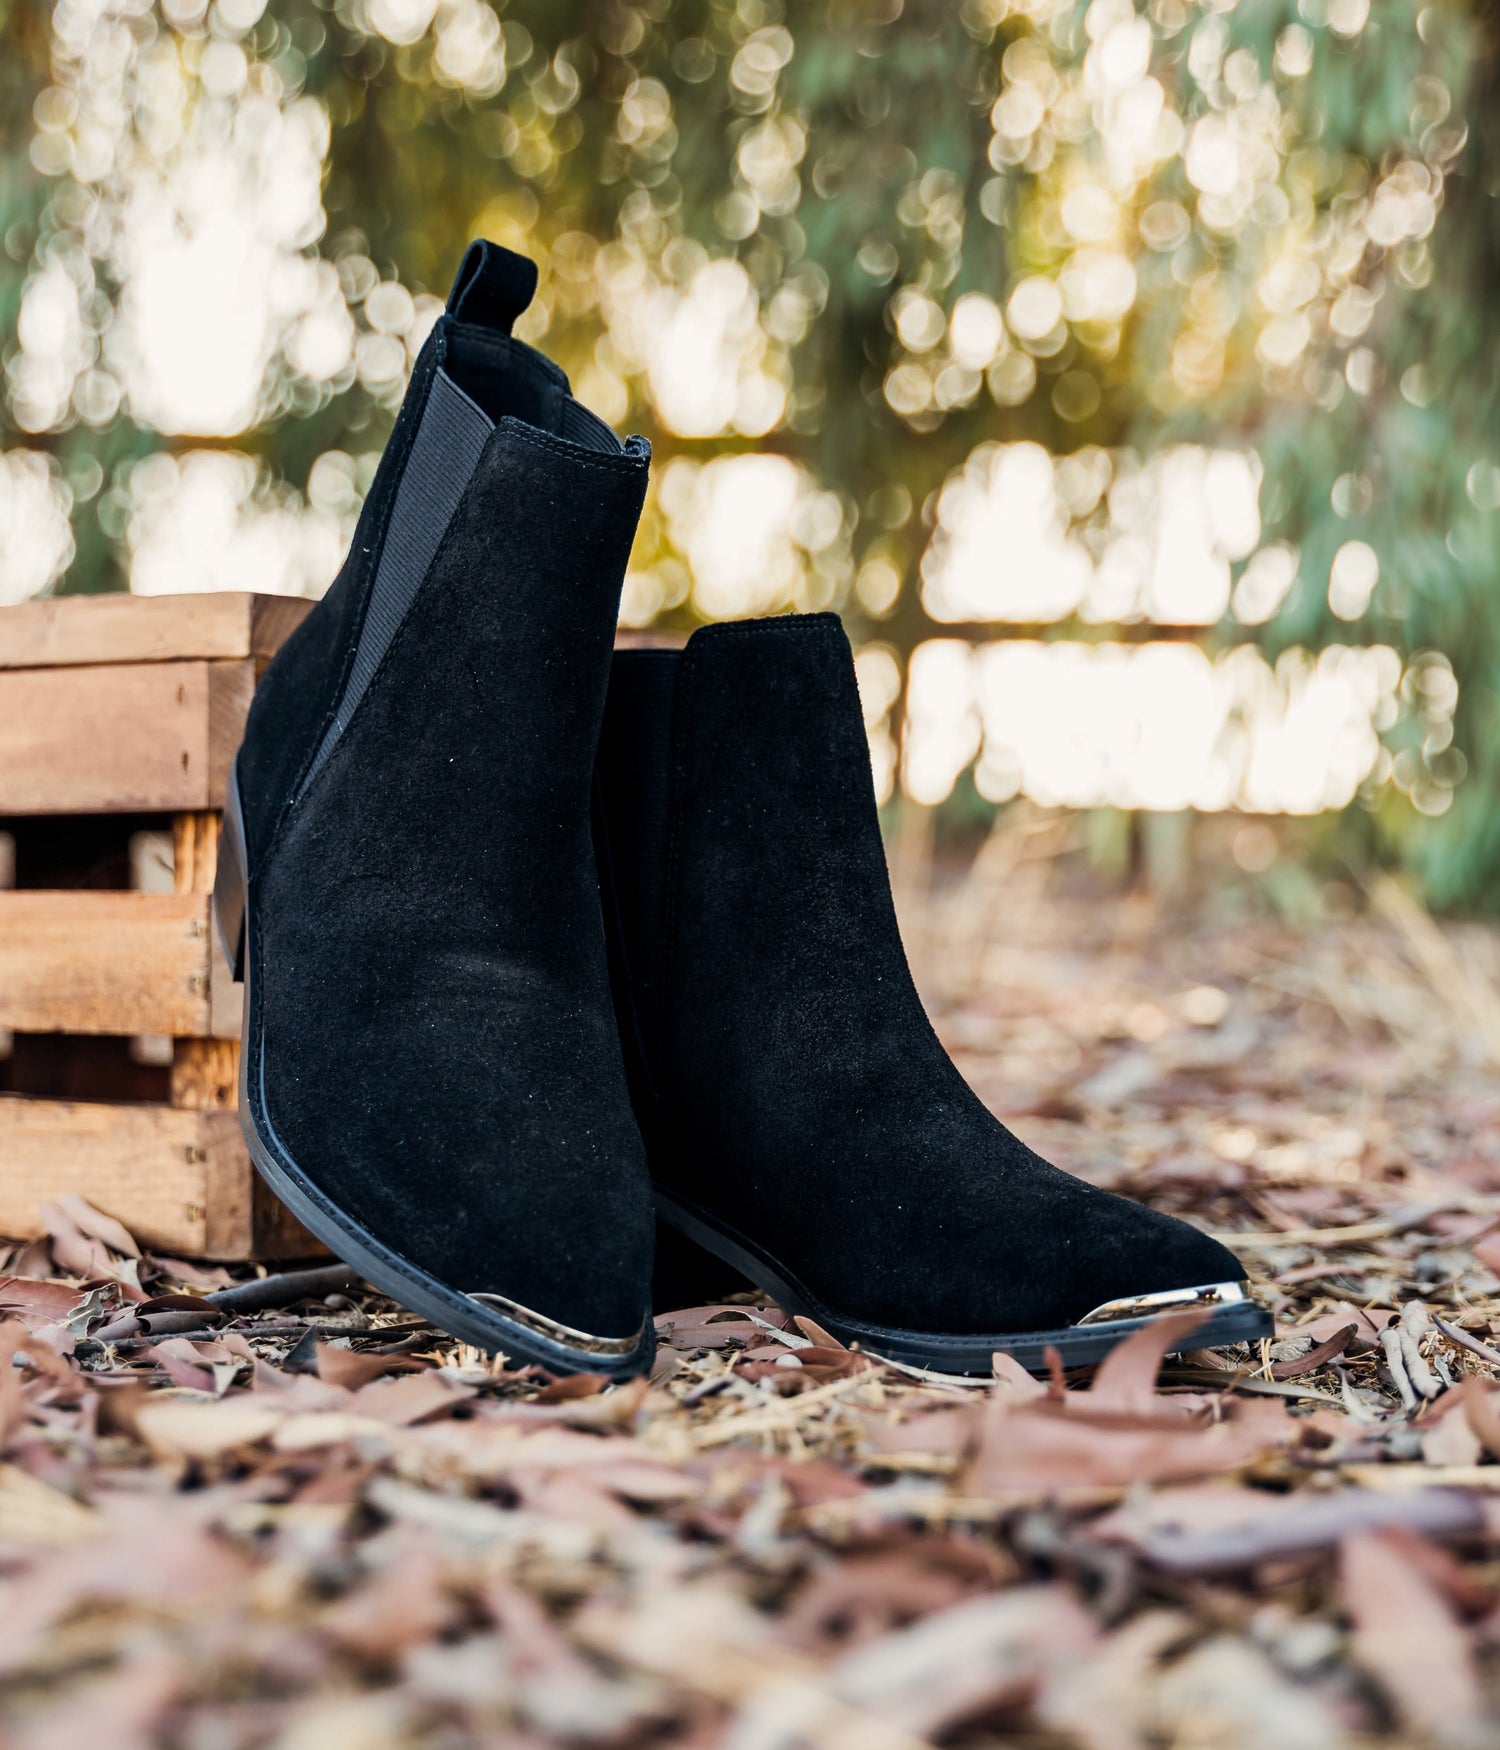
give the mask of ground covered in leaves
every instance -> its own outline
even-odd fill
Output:
[[[938,1026],[978,1090],[1032,1144],[1084,1176],[1183,1215],[1237,1243],[1277,1316],[1277,1338],[1254,1353],[1190,1354],[1160,1366],[1170,1329],[1132,1341],[1095,1372],[1035,1382],[1003,1360],[978,1388],[906,1378],[755,1301],[662,1310],[654,1376],[626,1387],[548,1378],[450,1343],[338,1273],[273,1280],[142,1253],[118,1223],[78,1202],[47,1209],[48,1238],[0,1251],[0,1738],[25,1750],[458,1747],[661,1746],[663,1750],[915,1750],[916,1745],[1285,1750],[1500,1743],[1500,937],[1475,926],[1440,930],[1395,888],[1282,896],[1232,890],[1195,902],[1062,891],[1057,858],[1023,831],[995,840],[911,930]]]

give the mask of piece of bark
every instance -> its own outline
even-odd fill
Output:
[[[347,1265],[337,1264],[313,1269],[277,1274],[222,1290],[204,1298],[227,1315],[238,1315],[261,1310],[284,1307],[302,1299],[327,1295],[355,1285],[359,1282],[358,1273]]]

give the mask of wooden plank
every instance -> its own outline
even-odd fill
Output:
[[[171,661],[187,659],[269,659],[315,604],[304,598],[237,592],[151,596],[119,594],[46,598],[0,609],[0,669]]]
[[[0,1233],[9,1238],[33,1238],[41,1232],[38,1205],[71,1191],[118,1219],[147,1247],[186,1255],[233,1260],[314,1256],[322,1250],[274,1199],[253,1171],[234,1112],[177,1110],[164,1106],[91,1104],[0,1096]]]
[[[200,810],[222,807],[229,769],[243,732],[255,679],[254,662],[246,661],[126,664],[85,669],[19,669],[0,672],[0,815]]]
[[[85,1034],[198,1036],[211,1032],[209,901],[205,895],[12,890],[0,892],[0,1026],[24,1033],[68,1032]]]
[[[38,1204],[72,1191],[123,1222],[143,1245],[196,1255],[208,1255],[211,1235],[217,1246],[249,1248],[248,1175],[252,1172],[234,1113],[175,1111],[167,1107],[96,1104],[0,1097],[0,1233],[26,1239],[39,1233]]]

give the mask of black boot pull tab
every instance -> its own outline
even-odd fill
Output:
[[[447,312],[462,322],[510,332],[514,322],[532,301],[539,280],[535,262],[483,239],[471,243],[463,258],[447,301]]]

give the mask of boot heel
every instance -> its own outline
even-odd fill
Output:
[[[243,983],[245,954],[245,923],[247,904],[247,863],[236,773],[232,769],[222,818],[216,875],[212,900],[212,913],[221,948],[236,983]]]

